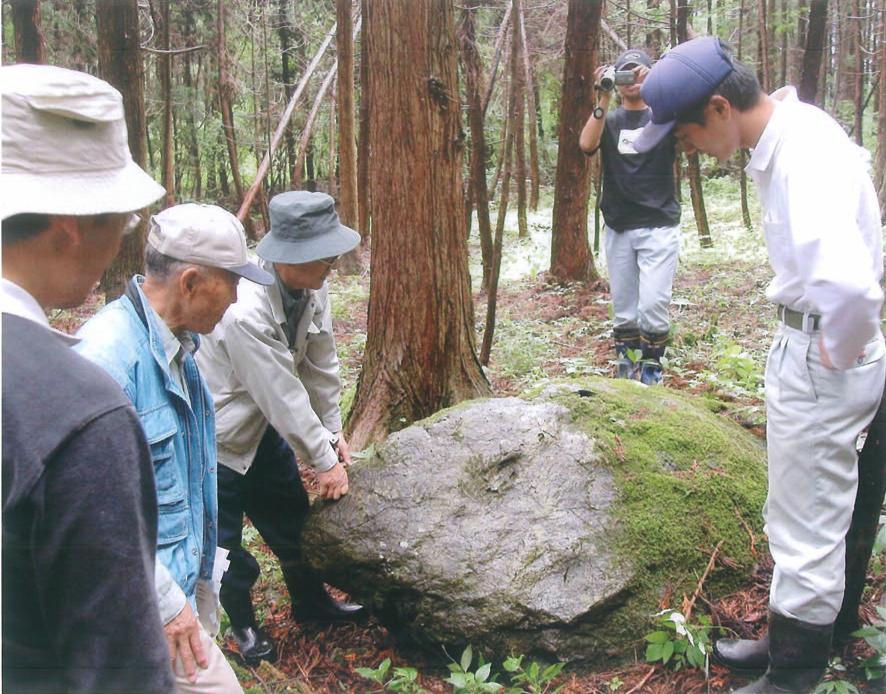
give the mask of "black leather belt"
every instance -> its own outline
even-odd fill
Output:
[[[820,329],[821,316],[819,314],[797,311],[783,305],[779,305],[777,309],[777,317],[788,327],[805,332],[814,332]]]

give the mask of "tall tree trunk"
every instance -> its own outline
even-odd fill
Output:
[[[597,61],[597,48],[603,0],[569,0],[568,7],[559,130],[559,139],[552,227],[552,243],[550,272],[553,277],[566,281],[596,281],[598,276],[589,247],[587,235],[589,176],[588,160],[578,146],[579,134],[593,107],[593,71]]]
[[[372,209],[373,228],[367,343],[349,428],[351,442],[357,449],[385,437],[387,433],[467,398],[488,394],[490,389],[476,356],[473,313],[468,266],[462,190],[462,147],[453,10],[450,0],[427,0],[421,3],[405,3],[399,0],[373,0],[364,5],[370,93],[385,95],[370,102]]]
[[[537,91],[530,60],[525,25],[525,14],[521,6],[519,17],[524,74],[524,89],[526,96],[528,133],[529,137],[529,164],[530,190],[529,207],[534,211],[538,209],[539,195],[539,171],[538,152],[536,124],[538,125],[538,131],[541,131],[541,121],[538,109],[536,95]]]
[[[657,27],[646,31],[645,45],[648,53],[654,57],[660,55],[662,44],[662,30]],[[646,6],[647,10],[658,10],[660,4],[660,0],[646,0]]]
[[[863,114],[865,109],[864,86],[864,34],[862,20],[862,8],[860,0],[853,0],[852,10],[853,16],[851,25],[853,38],[854,66],[854,91],[853,98],[855,106],[854,113],[854,131],[855,139],[858,145],[863,145]]]
[[[711,238],[704,200],[698,153],[693,153],[686,156],[690,195],[696,222],[700,245],[703,248],[712,247],[713,243]],[[678,38],[680,43],[687,41],[689,37],[689,0],[681,0],[677,9],[677,22]],[[765,0],[759,0],[763,8],[765,8]]]
[[[199,144],[194,116],[193,108],[189,108],[184,110],[187,130],[187,142],[189,163],[194,182],[192,189],[191,197],[196,200],[202,199],[202,173]],[[193,8],[189,2],[182,5],[185,47],[191,47],[195,45],[196,26]],[[188,95],[188,99],[196,101],[197,97],[192,71],[193,67],[192,53],[186,53],[184,57],[183,80]]]
[[[136,163],[144,167],[146,155],[146,131],[144,89],[144,67],[140,46],[138,0],[96,0],[96,28],[99,75],[119,90],[123,97],[130,150]],[[106,300],[112,300],[121,295],[129,278],[141,270],[146,225],[143,221],[135,231],[124,238],[120,251],[102,278],[99,289],[105,293]]]
[[[505,39],[507,35],[507,29],[512,12],[513,4],[513,0],[508,0],[498,31],[495,43],[494,55],[490,71],[490,77],[485,96],[483,100],[483,112],[484,118],[489,104],[495,83],[499,64]]]
[[[219,109],[221,113],[232,177],[234,184],[238,203],[244,200],[244,188],[239,166],[239,160],[233,114],[234,83],[229,74],[226,44],[225,24],[226,8],[225,0],[218,0],[217,9],[217,47],[219,78],[218,87]],[[242,220],[248,234],[254,239],[254,231],[248,217]]]
[[[743,222],[746,229],[752,230],[752,224],[748,200],[748,188],[746,168],[748,155],[746,150],[743,148],[739,150],[740,176],[740,192],[742,215]],[[742,59],[742,38],[744,34],[744,20],[746,11],[745,0],[740,0],[739,15],[738,36],[736,50],[736,56],[740,62]]]
[[[369,170],[370,148],[370,107],[371,99],[368,68],[368,59],[365,27],[365,22],[361,32],[360,45],[360,73],[359,131],[357,168],[358,184],[358,205],[359,231],[362,238],[361,245],[366,245],[371,233],[370,203],[371,195]],[[362,0],[361,14],[365,21],[367,0]]]
[[[46,60],[44,39],[41,28],[41,14],[39,0],[11,0],[16,59],[20,63],[44,64]]]
[[[496,322],[497,298],[502,258],[504,227],[508,208],[516,134],[513,126],[516,121],[517,97],[512,79],[508,87],[508,106],[506,122],[510,123],[503,142],[503,163],[502,185],[498,208],[498,213],[493,250],[492,270],[487,295],[487,310],[482,343],[480,353],[480,364],[488,365],[491,353]],[[509,59],[509,64],[514,59],[513,50]]]
[[[787,30],[788,22],[788,0],[781,0],[780,11],[781,36],[779,86],[787,85],[789,35]]]
[[[523,62],[523,50],[522,33],[520,29],[522,13],[522,0],[513,0],[514,18],[512,25],[511,59],[510,61],[512,90],[516,98],[516,110],[514,116],[513,125],[515,136],[514,144],[515,152],[515,174],[517,189],[517,210],[518,232],[519,238],[528,238],[526,168],[525,143],[525,86]]]
[[[467,0],[462,12],[458,35],[465,78],[465,88],[471,137],[470,188],[476,208],[483,270],[482,288],[488,290],[492,261],[492,240],[486,172],[486,145],[481,94],[483,90],[482,77],[482,68],[476,44],[475,25],[475,15],[480,0]]]
[[[288,13],[288,8],[292,0],[278,0],[277,10],[278,32],[281,55],[281,76],[286,96],[287,104],[292,96],[292,90],[293,76],[291,68],[292,35]],[[289,122],[284,130],[284,145],[290,184],[295,180],[295,164],[296,158],[295,143],[292,126]]]
[[[164,198],[164,206],[168,207],[175,204],[175,180],[173,128],[172,82],[172,56],[170,52],[170,9],[169,0],[158,0],[158,13],[160,20],[160,42],[165,52],[158,56],[158,68],[163,99],[163,145],[161,158],[162,176],[162,184],[166,190],[166,194]]]
[[[336,112],[338,149],[339,213],[342,223],[350,227],[357,227],[359,222],[358,209],[357,164],[357,155],[355,131],[354,76],[354,41],[353,12],[351,0],[336,0],[336,51],[338,62],[336,89]],[[339,263],[339,271],[348,274],[359,274],[362,270],[362,262],[359,248],[346,255]]]
[[[798,94],[801,101],[820,105],[821,101],[818,97],[818,80],[821,69],[826,33],[828,5],[828,0],[810,0],[809,13],[806,34],[806,41],[803,58],[803,65]]]
[[[766,0],[758,0],[757,13],[758,24],[757,28],[758,40],[759,79],[764,92],[768,93],[770,91],[771,83],[769,60],[769,38],[767,26],[767,7]]]

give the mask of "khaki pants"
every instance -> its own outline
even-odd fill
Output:
[[[856,441],[860,432],[870,423],[879,405],[886,371],[883,337],[871,341],[853,367],[842,371],[830,369],[821,364],[818,332],[804,332],[780,324],[769,353],[765,375],[769,490],[764,512],[771,553],[775,563],[770,595],[770,608],[782,615],[813,624],[833,624],[842,605],[845,575],[845,537],[851,521],[858,480]]]
[[[200,637],[202,645],[209,661],[208,667],[204,669],[197,667],[197,681],[193,683],[189,681],[185,675],[180,657],[176,660],[174,671],[176,682],[176,692],[183,694],[242,694],[243,691],[234,672],[220,648],[201,623],[200,628]]]

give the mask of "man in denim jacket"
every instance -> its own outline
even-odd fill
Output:
[[[79,352],[105,369],[121,386],[136,410],[151,448],[155,474],[159,516],[156,582],[160,611],[169,644],[178,691],[197,692],[241,691],[235,675],[213,639],[218,630],[216,592],[212,585],[217,536],[217,471],[213,401],[192,357],[199,346],[199,335],[211,332],[235,298],[240,276],[268,285],[274,279],[248,260],[242,224],[228,212],[212,205],[182,204],[168,209],[152,217],[145,255],[146,277],[134,276],[124,296],[108,305],[81,328]]]

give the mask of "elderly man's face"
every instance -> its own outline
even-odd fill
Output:
[[[70,277],[64,297],[59,298],[56,307],[67,308],[80,306],[98,282],[119,251],[127,222],[131,218],[131,214],[107,214],[88,217],[54,217],[52,224],[76,225],[76,231],[67,238],[76,238],[78,242],[69,244],[71,256],[76,260],[75,271]]]
[[[331,257],[306,263],[294,264],[274,263],[275,270],[284,284],[291,290],[306,289],[320,289],[335,263],[338,257]]]
[[[192,286],[183,292],[183,316],[184,328],[202,334],[211,333],[223,316],[228,307],[237,300],[237,288],[240,276],[227,270],[206,267],[202,269],[194,280]]]

